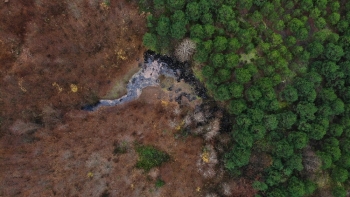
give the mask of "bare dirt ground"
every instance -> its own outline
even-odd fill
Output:
[[[142,36],[145,31],[145,15],[139,13],[136,5],[123,1],[111,1],[109,5],[100,0],[53,1],[39,0],[12,0],[7,3],[0,1],[0,22],[1,88],[2,106],[3,128],[7,128],[21,114],[21,118],[42,123],[42,116],[44,108],[48,106],[62,110],[76,109],[87,103],[96,101],[96,97],[103,97],[111,86],[115,84],[115,80],[122,79],[125,74],[138,66],[137,59],[142,62]]]
[[[71,111],[63,117],[59,126],[53,129],[42,128],[37,130],[33,136],[34,140],[30,143],[24,143],[23,139],[10,136],[4,136],[1,141],[1,152],[2,158],[1,167],[4,176],[0,184],[1,195],[6,196],[101,196],[104,192],[114,196],[198,196],[202,193],[196,188],[203,188],[203,180],[195,166],[203,146],[203,140],[198,137],[190,137],[182,138],[176,137],[177,131],[176,126],[181,123],[181,114],[174,115],[175,103],[165,103],[157,99],[160,89],[154,88],[147,88],[138,100],[121,106],[106,108],[94,113],[79,111]],[[135,168],[137,157],[134,147],[135,142],[155,146],[171,155],[171,160],[159,168],[153,169],[149,174]],[[115,145],[123,143],[127,148],[126,154],[113,154]],[[155,186],[155,181],[159,177],[167,183],[158,190]],[[176,127],[169,123],[174,122]]]

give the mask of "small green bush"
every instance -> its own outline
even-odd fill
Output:
[[[155,183],[155,187],[158,188],[159,188],[165,185],[165,182],[163,180],[159,179],[157,179]]]
[[[139,155],[139,159],[136,164],[136,167],[142,169],[146,170],[144,171],[149,171],[150,169],[154,167],[159,166],[164,162],[168,161],[170,158],[170,156],[166,153],[159,150],[158,150],[152,146],[147,146],[141,145],[143,146],[138,146],[137,145],[136,150]]]

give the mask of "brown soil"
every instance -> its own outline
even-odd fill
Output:
[[[73,109],[78,109],[83,105],[96,101],[97,97],[103,97],[111,86],[115,84],[115,80],[122,79],[125,74],[138,66],[138,61],[142,61],[142,36],[145,31],[145,15],[139,13],[135,4],[128,3],[122,0],[112,1],[109,6],[105,4],[100,0],[87,0],[65,1],[31,0],[12,0],[8,2],[0,1],[0,25],[1,85],[0,93],[2,98],[2,112],[3,122],[2,129],[6,128],[18,118],[42,123],[42,116],[44,108],[48,106],[65,111]],[[72,91],[72,85],[78,87],[77,92]]]
[[[160,88],[147,88],[138,100],[122,106],[106,108],[94,113],[79,111],[71,111],[63,116],[61,125],[54,129],[42,128],[36,131],[29,142],[20,137],[4,136],[1,140],[1,149],[2,161],[0,167],[3,172],[0,189],[2,196],[100,196],[103,192],[108,193],[112,196],[197,196],[202,194],[195,189],[203,187],[203,180],[196,168],[196,162],[200,155],[203,144],[203,139],[196,137],[186,137],[178,138],[176,128],[170,127],[169,120],[181,124],[181,114],[176,115],[172,112],[176,104],[163,102],[157,99]],[[170,154],[171,160],[149,174],[135,167],[137,159],[137,154],[134,149],[135,142],[142,144],[152,145]],[[126,154],[113,154],[115,144],[123,143],[128,147]],[[158,190],[155,186],[155,178],[163,179],[166,184]]]

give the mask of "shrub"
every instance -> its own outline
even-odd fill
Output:
[[[163,180],[159,179],[157,179],[155,183],[155,187],[158,188],[159,188],[165,185],[165,182]]]
[[[139,156],[139,160],[137,161],[136,166],[138,168],[144,169],[145,171],[149,171],[150,169],[154,167],[159,166],[170,159],[170,156],[166,153],[159,150],[158,150],[152,146],[142,146],[144,145],[136,147],[136,150]]]

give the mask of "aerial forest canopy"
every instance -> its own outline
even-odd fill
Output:
[[[252,186],[260,191],[258,196],[281,197],[291,197],[308,196],[324,190],[336,197],[345,197],[349,189],[350,149],[350,2],[342,0],[140,0],[141,10],[148,12],[147,20],[148,32],[144,36],[144,45],[150,49],[163,53],[172,53],[172,48],[185,38],[189,38],[196,43],[196,51],[192,58],[192,64],[200,68],[202,79],[213,98],[224,105],[231,114],[234,125],[230,133],[233,141],[222,158],[226,169],[233,176],[248,176],[243,173],[251,164],[251,157],[258,154],[266,155],[264,169],[256,170],[259,177]]]

